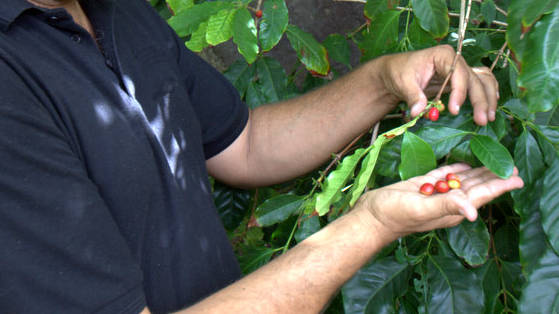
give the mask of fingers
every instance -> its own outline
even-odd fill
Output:
[[[425,175],[428,176],[438,179],[444,178],[448,173],[458,173],[466,171],[471,169],[472,168],[468,165],[464,163],[457,163],[445,166],[444,166],[431,171]]]
[[[497,101],[499,97],[498,91],[499,87],[498,82],[492,74],[490,69],[486,67],[481,67],[477,68],[475,67],[471,69],[479,78],[485,90],[485,93],[487,97],[488,107],[487,116],[489,121],[494,121],[497,105]]]

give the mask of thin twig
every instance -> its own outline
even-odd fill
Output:
[[[495,5],[497,11],[504,15],[505,16],[507,16],[507,12],[499,7]],[[482,3],[484,1],[482,0],[473,0],[478,3]]]
[[[379,121],[374,125],[372,137],[371,138],[370,145],[374,145],[373,144],[376,140],[377,139],[380,125],[380,121]]]
[[[499,60],[501,58],[508,43],[505,40],[505,42],[500,49],[496,58],[492,64],[490,68],[490,70],[492,73]]]
[[[257,7],[256,11],[257,9],[257,11],[260,10],[261,10],[262,1],[264,0],[258,0]]]
[[[342,149],[342,151],[335,155],[335,157],[325,169],[322,174],[320,178],[316,182],[320,183],[323,181],[327,174],[336,163],[340,161],[343,157],[349,150],[349,149],[357,143],[364,135],[368,133],[369,132],[365,131],[352,140],[351,142]]]

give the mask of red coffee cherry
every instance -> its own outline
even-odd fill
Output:
[[[452,189],[459,189],[461,186],[461,182],[458,180],[452,179],[447,181],[448,186]]]
[[[460,181],[457,175],[453,173],[448,173],[445,178],[447,180],[445,181],[455,180]]]
[[[429,183],[424,183],[420,188],[420,193],[426,195],[432,195],[434,192],[434,188],[433,184]]]
[[[437,181],[435,185],[435,190],[440,193],[444,193],[448,192],[450,188],[446,181]]]
[[[255,16],[258,18],[261,18],[263,14],[262,10],[258,10],[255,12]]]
[[[435,107],[433,107],[429,110],[428,115],[428,119],[432,121],[437,121],[439,117],[439,110]]]

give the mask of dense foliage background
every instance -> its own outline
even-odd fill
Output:
[[[500,84],[500,101],[496,120],[483,128],[473,123],[471,107],[466,103],[458,117],[442,112],[440,120],[410,119],[404,104],[378,124],[372,131],[357,139],[321,170],[282,185],[248,191],[236,190],[214,182],[215,200],[245,273],[249,273],[318,230],[346,211],[364,191],[424,173],[440,165],[462,161],[474,166],[485,165],[501,177],[509,177],[515,164],[525,182],[525,188],[499,198],[483,208],[476,223],[465,222],[454,228],[407,236],[389,245],[346,284],[327,310],[331,313],[492,313],[512,312],[529,313],[559,313],[559,109],[559,0],[489,0],[464,1],[456,0],[351,0],[362,3],[364,12],[363,25],[348,34],[331,34],[320,43],[309,32],[289,23],[289,11],[284,0],[228,0],[210,1],[178,0],[150,0],[192,50],[199,51],[233,39],[242,57],[224,72],[251,108],[301,94],[340,76],[333,68],[351,68],[351,46],[359,47],[361,63],[382,54],[419,49],[445,43],[458,47],[470,65],[491,67]],[[285,35],[300,63],[289,73],[269,53]],[[460,15],[466,17],[464,37],[460,36]]]

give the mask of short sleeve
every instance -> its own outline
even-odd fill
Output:
[[[0,64],[0,282],[0,307],[4,313],[139,313],[146,305],[142,284],[142,273],[97,189],[96,185],[89,179],[85,167],[65,135],[63,128],[57,120],[54,110],[43,104],[6,64]]]
[[[183,44],[178,44],[181,48],[179,61],[181,70],[185,77],[185,82],[191,102],[201,124],[205,158],[209,159],[229,146],[242,132],[248,120],[248,107],[242,102],[236,89],[224,76],[194,53],[185,48]]]

